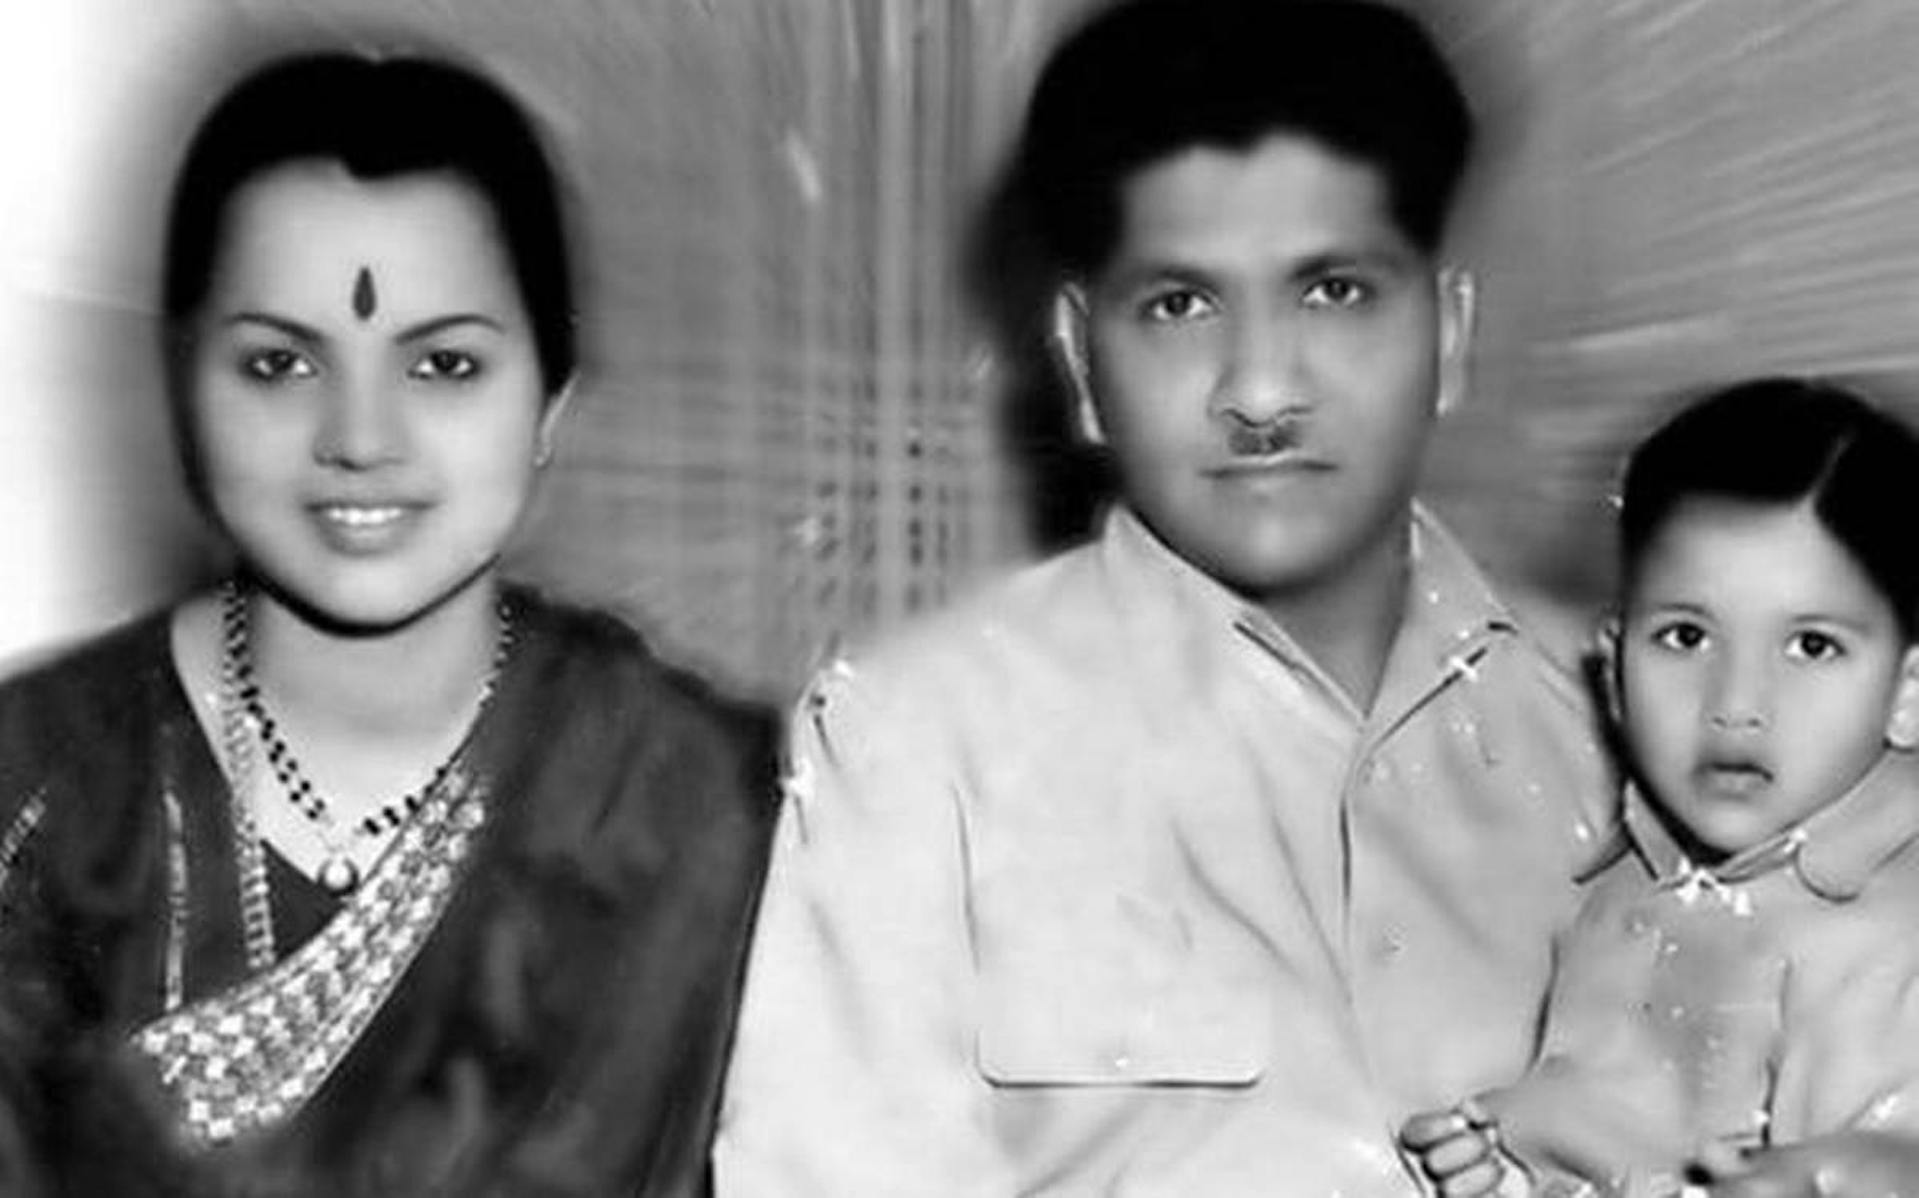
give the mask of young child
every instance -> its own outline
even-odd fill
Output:
[[[1519,1083],[1407,1121],[1400,1141],[1442,1195],[1557,1193],[1660,1195],[1739,1170],[1742,1155],[1775,1145],[1919,1129],[1919,785],[1909,752],[1919,740],[1919,561],[1909,524],[1919,509],[1919,439],[1851,392],[1820,382],[1764,378],[1729,387],[1684,411],[1638,448],[1623,490],[1621,608],[1602,634],[1611,713],[1630,765],[1623,852],[1594,883],[1581,917],[1562,943],[1539,1053]]]

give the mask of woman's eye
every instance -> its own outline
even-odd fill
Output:
[[[243,354],[239,363],[242,373],[254,381],[265,383],[275,383],[310,377],[316,373],[316,367],[308,357],[298,351],[281,347],[249,351]]]
[[[1310,308],[1349,309],[1364,305],[1374,297],[1375,291],[1372,285],[1358,278],[1342,275],[1332,275],[1317,280],[1308,288],[1303,297],[1304,304]]]
[[[1686,653],[1694,652],[1703,646],[1707,639],[1706,629],[1697,624],[1686,622],[1663,625],[1652,632],[1651,639],[1656,646],[1673,652]]]
[[[468,352],[450,349],[437,349],[428,352],[418,359],[409,370],[409,376],[417,379],[458,381],[470,379],[480,372],[481,366],[478,358]]]
[[[1151,323],[1178,323],[1198,319],[1211,314],[1215,309],[1211,300],[1201,292],[1188,287],[1159,293],[1147,299],[1141,309],[1143,316]]]
[[[1788,657],[1809,661],[1824,661],[1833,659],[1844,655],[1845,649],[1838,639],[1826,633],[1808,630],[1794,634],[1788,641],[1787,650]]]

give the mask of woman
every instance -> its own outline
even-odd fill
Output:
[[[233,547],[233,577],[0,689],[0,1192],[19,1193],[677,1194],[697,1188],[770,812],[769,725],[655,662],[626,627],[501,584],[498,562],[547,456],[575,369],[570,282],[555,181],[534,132],[509,98],[465,69],[419,59],[326,55],[279,61],[230,91],[192,141],[172,199],[164,278],[165,355],[183,460],[195,499]]]

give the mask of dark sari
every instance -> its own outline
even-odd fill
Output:
[[[172,668],[164,614],[133,624],[0,689],[0,1171],[0,1194],[684,1195],[704,1190],[705,1157],[772,812],[771,721],[660,665],[623,624],[516,593],[522,633],[451,783],[453,806],[423,813],[422,828],[459,829],[465,856],[425,844],[402,869],[378,870],[344,907],[275,857],[267,861],[279,961],[257,979],[247,977],[229,789]],[[445,859],[438,904],[414,903],[417,937],[384,987],[363,961],[332,969],[334,983],[377,1000],[311,1089],[259,1125],[196,1140],[180,1063],[157,1048],[194,1041],[186,1015],[231,1030],[228,1005],[319,953],[380,881],[402,901]]]

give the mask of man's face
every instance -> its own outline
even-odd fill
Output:
[[[1123,185],[1119,239],[1105,266],[1084,286],[1063,288],[1056,311],[1063,352],[1082,385],[1082,426],[1114,452],[1129,503],[1173,550],[1255,602],[1283,599],[1335,584],[1360,562],[1396,550],[1440,393],[1456,384],[1469,322],[1470,290],[1463,276],[1440,274],[1392,220],[1383,176],[1306,138],[1280,135],[1240,152],[1198,147],[1147,166]]]

